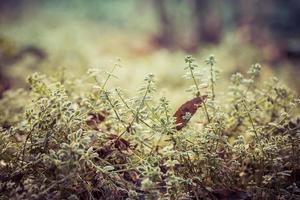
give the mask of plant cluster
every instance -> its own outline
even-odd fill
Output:
[[[230,88],[224,95],[217,91],[219,71],[216,67],[216,59],[211,55],[205,62],[205,67],[200,67],[190,55],[185,58],[186,65],[186,77],[192,84],[187,90],[192,96],[176,113],[172,110],[166,97],[157,97],[154,74],[147,76],[135,97],[130,98],[120,89],[109,89],[109,81],[120,64],[115,64],[110,72],[89,71],[88,74],[96,83],[82,95],[76,95],[57,79],[35,74],[28,78],[30,91],[9,91],[0,101],[0,170],[0,199],[168,199],[300,199],[300,118],[296,117],[299,100],[295,98],[295,94],[275,78],[263,83],[259,82],[260,64],[252,65],[246,76],[239,73],[232,75]]]

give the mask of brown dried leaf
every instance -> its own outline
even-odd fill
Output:
[[[111,141],[108,141],[108,142],[104,144],[105,145],[96,151],[98,153],[99,157],[104,159],[105,158],[109,156],[113,153],[114,150],[112,146],[113,146],[113,141],[109,140]]]
[[[184,118],[188,112],[189,113],[191,114],[190,118],[191,117],[195,114],[197,110],[201,105],[203,103],[207,96],[206,95],[201,97],[200,96],[193,99],[189,101],[188,101],[181,106],[176,112],[176,113],[172,116],[176,118],[176,122],[175,122],[177,131],[178,130],[180,130],[184,127],[185,127],[189,120],[190,119],[184,119]]]
[[[141,181],[139,175],[136,171],[126,171],[123,173],[123,177],[126,181],[131,182],[137,185],[140,184]]]
[[[107,113],[103,112],[98,112],[100,113],[89,113],[88,115],[88,119],[86,121],[87,125],[96,130],[98,130],[97,125],[98,127],[98,124],[102,123],[106,118]]]
[[[128,150],[130,146],[130,142],[121,137],[120,136],[120,139],[118,135],[110,134],[108,138],[111,140],[114,140],[115,148],[116,148],[121,151],[126,150]]]
[[[117,135],[114,134],[110,134],[106,137],[108,137],[108,141],[104,144],[104,146],[97,150],[99,157],[104,158],[105,158],[112,154],[116,149],[118,150],[122,153],[128,153],[130,149],[130,145],[129,141],[125,140],[124,138],[120,137]]]

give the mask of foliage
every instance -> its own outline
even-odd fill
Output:
[[[110,89],[109,83],[119,65],[115,64],[110,72],[89,71],[89,76],[95,80],[95,85],[80,96],[73,94],[73,90],[68,90],[59,80],[34,73],[29,79],[30,91],[9,92],[1,99],[0,110],[1,115],[0,150],[0,199],[7,199],[295,199],[300,198],[300,149],[299,145],[300,119],[295,116],[299,101],[289,89],[274,78],[265,83],[258,81],[261,67],[257,63],[251,67],[246,76],[239,73],[234,74],[231,79],[231,85],[225,96],[215,91],[215,87],[219,84],[215,58],[211,55],[205,62],[206,66],[202,69],[189,55],[185,60],[187,65],[185,77],[191,82],[191,86],[187,91],[195,98],[200,98],[198,111],[195,115],[195,107],[191,112],[182,109],[180,115],[185,122],[179,130],[177,115],[173,115],[166,97],[157,97],[154,74],[148,75],[134,98],[128,98],[121,89]],[[210,77],[203,76],[202,71],[209,70]],[[21,94],[27,97],[21,99]]]

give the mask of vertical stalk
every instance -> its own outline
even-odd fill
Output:
[[[191,75],[195,85],[197,92],[197,97],[202,96],[199,88],[198,84],[194,75],[194,73],[192,69],[191,62],[189,62],[188,66],[190,70]],[[207,119],[209,123],[211,122],[207,109],[207,107],[205,101],[203,101],[203,106],[206,116]]]
[[[212,101],[214,101],[215,97],[214,83],[213,74],[213,64],[211,61],[210,65],[210,69],[211,79],[211,83],[212,97]]]
[[[242,100],[243,105],[246,111],[251,124],[255,135],[258,140],[258,135],[255,127],[254,122],[251,116],[250,112],[247,107],[245,101],[246,100]]]

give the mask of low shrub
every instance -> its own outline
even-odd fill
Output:
[[[159,97],[156,92],[154,75],[147,75],[135,98],[127,97],[121,89],[109,89],[109,82],[118,66],[114,65],[111,72],[100,72],[92,69],[87,73],[95,82],[94,86],[86,90],[83,95],[79,95],[68,89],[59,80],[34,73],[28,80],[30,91],[8,91],[0,101],[1,124],[0,139],[0,199],[163,199],[300,199],[300,149],[299,144],[300,134],[300,118],[297,118],[298,101],[294,93],[276,79],[272,78],[264,83],[259,80],[260,64],[252,65],[246,76],[239,73],[232,75],[230,86],[226,92],[218,92],[215,87],[219,84],[215,58],[211,55],[205,62],[205,67],[200,67],[190,55],[184,59],[187,65],[185,78],[192,83],[187,90],[191,96],[175,113],[170,107],[166,97]]]

